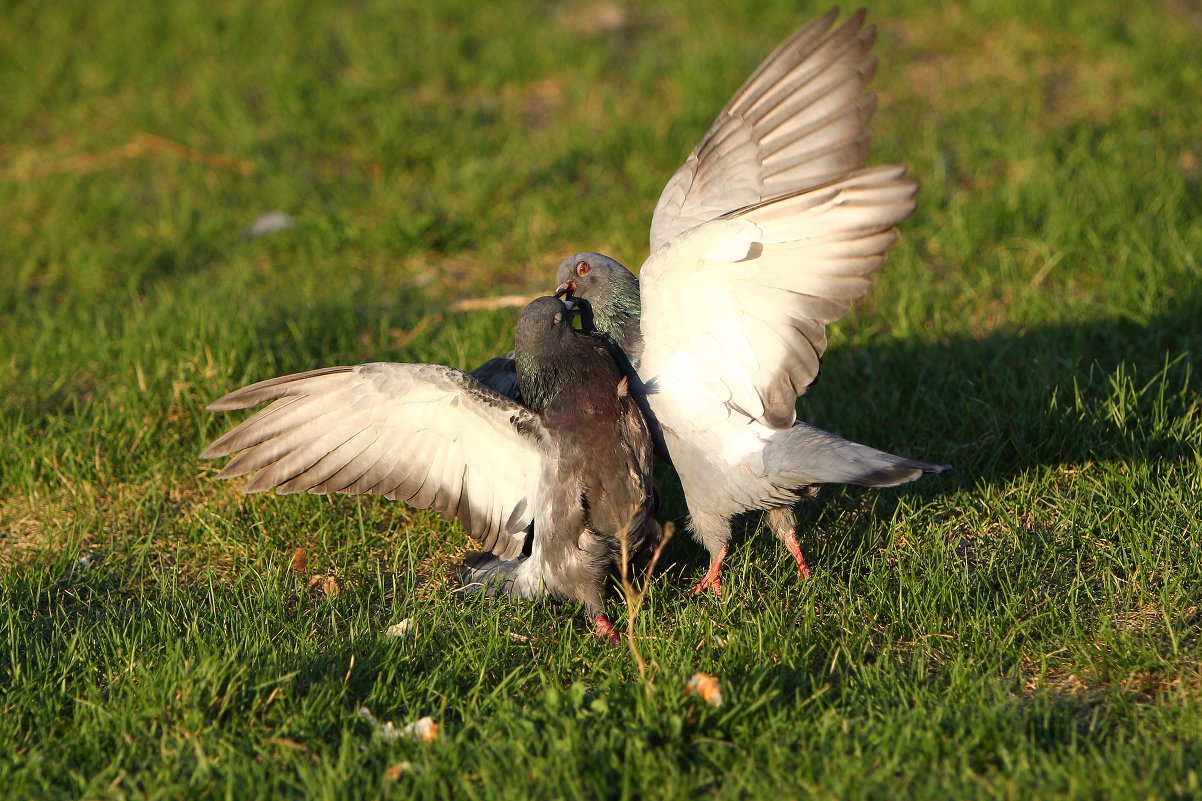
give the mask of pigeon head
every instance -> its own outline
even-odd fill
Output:
[[[565,293],[570,297],[587,299],[595,306],[617,306],[611,311],[624,311],[637,318],[639,312],[638,285],[637,278],[621,264],[607,256],[590,252],[576,253],[562,262],[557,271],[558,292]]]
[[[583,299],[590,304],[597,330],[609,335],[630,358],[634,364],[641,353],[642,343],[639,322],[641,311],[638,279],[623,265],[605,255],[582,251],[562,261],[557,272],[557,293],[570,299]]]
[[[534,299],[522,312],[516,326],[516,350],[520,353],[542,354],[552,352],[560,345],[563,337],[570,333],[571,307],[557,297],[545,296]]]
[[[570,323],[576,311],[557,297],[545,296],[536,299],[527,306],[517,321],[515,340],[515,362],[520,391],[527,406],[535,411],[540,411],[552,402],[566,384],[573,379],[576,368],[574,354],[575,337],[580,336]]]

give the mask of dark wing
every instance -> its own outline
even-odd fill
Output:
[[[517,402],[522,404],[516,369],[515,353],[511,351],[503,355],[491,359],[469,372],[472,376],[488,387]]]

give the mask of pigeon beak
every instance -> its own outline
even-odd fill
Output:
[[[555,298],[564,298],[564,296],[569,296],[575,293],[577,289],[577,284],[571,280],[560,284],[557,288],[555,294]]]

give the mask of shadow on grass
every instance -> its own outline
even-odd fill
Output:
[[[892,490],[824,488],[818,501],[798,505],[799,529],[815,526],[825,501],[840,492],[850,496],[875,494],[872,517],[890,519],[900,497],[926,497],[1009,481],[1033,469],[1111,460],[1134,463],[1175,463],[1195,458],[1202,377],[1192,370],[1192,359],[1202,346],[1202,295],[1196,294],[1142,322],[1112,318],[1019,329],[1007,328],[977,337],[950,337],[938,342],[898,340],[832,349],[816,386],[799,403],[799,417],[850,439],[906,456],[953,464],[953,471]],[[687,512],[679,486],[670,470],[659,469],[664,517],[684,521]],[[735,542],[755,531],[759,515],[748,515],[736,529]],[[665,563],[680,562],[686,553],[675,542],[665,556]]]
[[[1026,330],[1004,329],[978,338],[954,337],[933,344],[901,340],[836,352],[815,397],[815,410],[825,419],[833,402],[838,404],[841,434],[908,455],[951,462],[955,469],[944,486],[967,487],[982,481],[1005,481],[1033,468],[1110,459],[1140,462],[1172,461],[1192,454],[1187,422],[1198,414],[1200,377],[1191,371],[1191,358],[1202,342],[1202,295],[1194,295],[1180,305],[1151,316],[1146,323],[1113,318],[1036,327]]]

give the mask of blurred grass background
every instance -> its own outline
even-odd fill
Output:
[[[646,695],[628,653],[590,640],[576,608],[466,599],[454,593],[450,566],[467,541],[456,527],[380,499],[242,497],[194,457],[231,420],[203,413],[206,402],[253,379],[344,361],[434,361],[467,368],[510,346],[516,309],[449,314],[456,299],[548,290],[563,255],[594,248],[635,267],[645,255],[648,221],[660,189],[737,86],[778,42],[825,6],[782,2],[697,3],[231,2],[5,4],[0,25],[0,625],[0,782],[15,797],[686,797],[989,798],[1198,797],[1202,744],[1199,375],[1202,309],[1202,11],[1195,2],[892,2],[869,9],[879,28],[874,163],[905,162],[923,184],[918,206],[875,289],[833,330],[821,381],[801,405],[806,420],[894,452],[953,463],[957,471],[892,493],[833,491],[803,510],[801,540],[816,578],[797,585],[786,556],[750,520],[728,564],[726,603],[687,595],[705,558],[681,536],[638,624],[656,683]],[[438,744],[381,742],[357,713],[362,704],[398,724],[431,714],[444,725]],[[727,703],[712,711],[681,695],[693,670],[719,675]],[[249,240],[247,226],[274,209],[295,217],[296,227]],[[383,630],[405,617],[417,621],[417,636],[391,640]],[[684,513],[670,492],[666,517]]]

